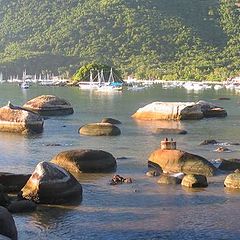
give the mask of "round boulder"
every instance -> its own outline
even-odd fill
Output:
[[[200,156],[196,155],[183,151],[179,150],[175,150],[157,149],[150,155],[148,163],[150,165],[148,166],[159,167],[164,171],[162,172],[171,173],[177,173],[181,172],[187,174],[199,174],[207,176],[213,176],[217,169],[215,168],[213,164],[208,161],[204,158]]]
[[[42,95],[30,100],[23,105],[23,108],[36,112],[37,112],[41,115],[45,116],[49,116],[66,115],[73,114],[73,108],[70,103],[66,101],[66,100],[53,95]]]
[[[34,133],[41,133],[43,130],[43,125],[44,121],[42,117],[38,114],[27,110],[20,107],[16,106],[13,105],[9,102],[7,106],[0,108],[0,131],[5,132],[9,132],[25,134]]]
[[[68,172],[64,169],[57,165],[53,163],[45,162],[40,162],[35,169],[35,170],[27,182],[25,186],[21,189],[20,197],[29,200],[39,203],[55,204],[68,203],[77,200],[82,199],[82,188],[80,183]]]
[[[121,134],[121,133],[120,129],[116,126],[112,124],[108,123],[89,123],[91,124],[87,124],[81,127],[80,126],[79,132],[81,135],[94,136],[116,136]]]
[[[203,188],[208,186],[208,184],[206,176],[203,175],[189,174],[183,177],[181,185],[189,188]]]
[[[2,235],[7,237],[13,240],[17,240],[17,231],[16,226],[14,220],[12,216],[6,208],[2,207],[0,207],[0,236]]]
[[[121,124],[121,121],[117,120],[118,119],[108,118],[103,118],[101,122],[102,123],[118,124]]]
[[[237,172],[230,174],[227,176],[224,182],[224,186],[230,188],[236,189],[240,189],[240,174],[237,170]]]
[[[56,155],[51,161],[52,162],[62,167],[73,174],[80,173],[96,173],[109,172],[113,172],[115,171],[117,166],[116,161],[112,154],[109,153],[101,150],[80,149],[78,150],[71,150],[62,152]]]

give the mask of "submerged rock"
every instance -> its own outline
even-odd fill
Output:
[[[41,133],[43,130],[43,126],[44,122],[43,118],[39,115],[33,112],[27,110],[20,107],[14,106],[9,102],[10,103],[6,106],[0,108],[0,131],[5,132],[9,132],[25,134],[34,133]]]
[[[206,176],[202,175],[190,174],[183,177],[182,181],[181,185],[187,187],[191,188],[195,188],[200,187],[198,188],[203,188],[208,186],[208,184]]]
[[[93,173],[110,172],[114,172],[116,169],[117,165],[116,160],[113,156],[113,155],[107,152],[100,150],[82,149],[78,149],[80,150],[70,150],[62,152],[56,155],[51,161],[52,162],[62,167],[73,174],[78,173]]]
[[[157,128],[155,132],[155,134],[187,134],[187,131],[182,129],[168,128]]]
[[[132,183],[132,179],[130,177],[126,178],[123,177],[119,175],[114,175],[110,182],[110,185],[115,185],[125,183]]]
[[[37,112],[41,115],[46,116],[51,116],[64,115],[73,114],[73,108],[69,102],[64,99],[58,97],[53,95],[42,95],[30,100],[23,105],[23,108],[36,112]]]
[[[204,141],[200,143],[200,145],[204,145],[217,144],[218,142],[216,140],[212,139],[206,139],[208,140],[204,140]]]
[[[226,111],[222,108],[210,103],[203,101],[197,102],[154,102],[145,106],[145,107],[138,109],[136,113],[132,115],[133,118],[145,120],[180,120],[197,119],[201,119],[205,117],[223,117],[227,116]]]
[[[199,174],[203,175],[210,176],[214,175],[215,171],[217,170],[212,163],[211,163],[204,158],[200,156],[196,155],[183,151],[175,149],[171,150],[161,149],[157,149],[150,155],[148,163],[149,165],[154,167],[157,166],[161,168],[164,172],[169,173],[175,173],[182,172],[186,174]]]
[[[229,174],[226,178],[224,182],[224,186],[228,188],[239,189],[240,189],[240,173],[238,172],[234,172],[236,173]]]
[[[112,124],[108,123],[89,123],[91,124],[87,124],[81,127],[80,126],[79,132],[81,135],[96,136],[116,136],[121,134],[121,133],[120,129],[116,126]]]
[[[121,124],[121,121],[117,120],[118,119],[108,118],[103,118],[101,122],[102,123],[118,124]]]
[[[229,171],[233,171],[237,169],[240,169],[240,159],[229,159],[227,160],[223,159],[218,168],[222,170]]]
[[[12,216],[6,208],[0,206],[0,238],[2,234],[4,236],[5,236],[13,240],[17,240],[17,231],[16,226],[14,220]]]
[[[53,163],[45,162],[40,162],[35,169],[35,170],[21,191],[20,197],[39,203],[56,204],[69,203],[77,199],[82,200],[82,188],[80,183],[68,172],[59,166]]]

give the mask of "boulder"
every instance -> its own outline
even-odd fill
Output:
[[[101,122],[102,123],[118,124],[121,124],[121,121],[117,120],[118,119],[108,118],[103,118]]]
[[[17,231],[16,226],[14,220],[12,216],[6,208],[2,207],[0,207],[0,234],[9,238],[13,240],[17,240]]]
[[[228,188],[239,189],[240,189],[240,173],[238,172],[234,172],[236,173],[229,174],[226,178],[224,182],[224,186]]]
[[[82,188],[80,183],[68,172],[64,169],[57,165],[53,163],[45,162],[40,162],[35,169],[35,170],[27,182],[25,186],[21,189],[20,197],[29,200],[39,203],[55,204],[68,203],[82,198]]]
[[[89,123],[91,124],[87,124],[81,127],[80,126],[79,132],[81,135],[96,136],[116,136],[121,134],[121,133],[120,129],[116,126],[112,124],[108,123]]]
[[[240,159],[232,159],[226,160],[224,158],[218,168],[222,170],[229,171],[233,171],[237,169],[240,169]]]
[[[182,181],[181,185],[189,188],[203,188],[208,186],[208,184],[206,176],[202,175],[190,174],[183,177]]]
[[[12,173],[0,172],[0,184],[1,184],[5,187],[5,191],[9,193],[10,192],[19,192],[26,183],[30,177],[32,175],[30,174],[16,174]]]
[[[5,132],[9,132],[25,134],[34,133],[41,133],[43,130],[43,126],[44,122],[43,118],[39,115],[33,112],[27,110],[20,107],[14,106],[9,102],[7,106],[0,108],[0,131]]]
[[[187,131],[186,130],[171,128],[157,128],[155,132],[155,134],[187,134]]]
[[[222,108],[214,105],[210,103],[203,101],[197,102],[154,102],[145,106],[145,107],[138,109],[136,113],[131,116],[134,118],[144,120],[182,120],[201,119],[205,117],[224,117],[227,115],[226,111]]]
[[[37,207],[36,203],[33,202],[28,200],[22,200],[18,201],[14,201],[9,204],[7,208],[10,211],[8,212],[15,213],[20,213],[31,212],[35,211]]]
[[[0,194],[0,206],[6,207],[10,202],[10,200],[8,196],[4,191],[5,188],[1,185]]]
[[[162,174],[159,179],[158,182],[160,184],[168,184],[166,185],[170,184],[177,185],[177,184],[181,184],[182,179],[179,178],[171,175],[166,174]]]
[[[203,175],[210,176],[214,175],[215,171],[217,170],[212,163],[211,163],[204,158],[200,156],[176,149],[176,150],[157,149],[150,155],[148,163],[150,165],[148,166],[159,167],[164,171],[162,172],[171,173],[175,173],[182,172],[186,174],[199,174]]]
[[[146,173],[146,176],[151,177],[152,177],[160,176],[160,171],[157,169],[150,169],[152,170],[148,170]]]
[[[64,115],[73,114],[73,108],[69,102],[64,99],[58,97],[53,95],[42,95],[30,100],[23,105],[23,108],[36,112],[37,112],[41,115],[46,116],[51,116]]]
[[[78,150],[71,150],[62,152],[56,155],[51,161],[52,162],[62,167],[73,174],[80,173],[94,173],[109,172],[113,172],[115,171],[117,166],[116,161],[112,154],[109,153],[101,150],[80,149]]]

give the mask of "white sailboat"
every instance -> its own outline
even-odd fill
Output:
[[[97,89],[98,87],[98,82],[94,82],[93,73],[91,69],[90,71],[90,77],[89,81],[81,82],[79,84],[79,88],[83,90],[88,90]]]

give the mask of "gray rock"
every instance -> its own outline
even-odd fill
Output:
[[[208,184],[206,176],[203,175],[189,174],[183,177],[182,181],[181,185],[189,188],[203,188],[208,186]]]

